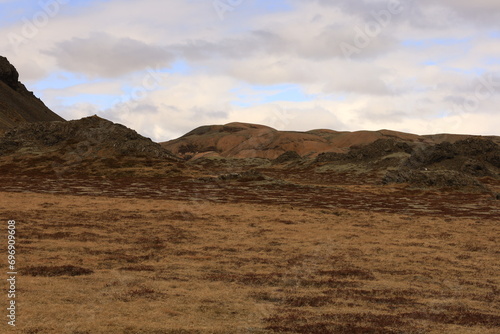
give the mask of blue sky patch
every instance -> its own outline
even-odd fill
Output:
[[[185,60],[176,60],[169,68],[164,71],[167,73],[187,75],[188,75],[192,73],[192,69]]]
[[[468,37],[466,38],[442,38],[420,39],[413,39],[403,40],[400,44],[406,47],[423,48],[437,46],[450,46],[463,44],[471,42],[472,38]]]
[[[76,85],[85,84],[90,82],[85,76],[69,72],[56,72],[51,74],[47,77],[42,80],[36,82],[29,85],[32,89],[40,91],[48,89],[62,89],[72,87]],[[103,80],[97,80],[93,82],[98,82]]]

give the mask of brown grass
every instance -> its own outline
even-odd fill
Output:
[[[500,229],[497,220],[487,218],[486,209],[478,210],[480,218],[463,215],[441,217],[431,210],[426,214],[381,212],[349,208],[301,207],[294,204],[236,203],[217,203],[201,200],[174,201],[170,199],[98,197],[91,194],[76,196],[58,194],[4,193],[0,194],[0,215],[4,220],[16,218],[18,237],[18,323],[16,333],[262,333],[498,333],[500,329],[500,270],[498,240]],[[5,240],[6,229],[1,229],[0,240]],[[6,253],[4,241],[1,253]]]

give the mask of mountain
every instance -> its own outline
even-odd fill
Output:
[[[387,140],[391,139],[412,144],[438,144],[446,141],[451,142],[479,136],[453,135],[438,135],[424,136],[387,130],[373,131],[360,131],[352,132],[321,129],[304,132],[281,131],[262,125],[239,123],[230,123],[225,125],[213,125],[199,127],[177,139],[161,143],[163,147],[180,156],[194,159],[205,156],[215,156],[231,158],[260,158],[275,159],[287,152],[292,151],[303,157],[314,158],[323,153],[347,153],[353,148],[371,144],[379,140]],[[500,137],[484,137],[494,141],[500,144]]]
[[[202,126],[177,139],[163,143],[163,147],[186,160],[190,160],[189,164],[202,166],[206,170],[223,170],[228,167],[233,170],[239,164],[242,172],[249,168],[259,168],[280,178],[284,174],[299,173],[301,179],[320,179],[323,183],[325,178],[345,178],[362,183],[404,183],[417,188],[451,188],[470,189],[494,193],[500,176],[500,137],[444,134],[422,136],[413,134],[387,130],[346,132],[322,129],[303,132],[280,131],[263,125],[239,123],[230,123],[225,125]],[[234,174],[222,175],[222,179],[235,178],[245,179],[244,174]],[[343,182],[339,179],[335,182]]]
[[[39,99],[22,84],[19,80],[19,74],[15,67],[4,57],[0,56],[0,133],[6,132],[5,131],[20,124],[47,121],[63,121],[65,120],[53,112]]]

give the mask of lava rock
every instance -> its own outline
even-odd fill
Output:
[[[383,184],[398,183],[407,183],[413,186],[427,188],[425,187],[446,188],[461,188],[466,187],[479,188],[483,189],[484,187],[482,184],[472,177],[460,172],[449,170],[423,171],[404,168],[397,170],[391,170],[387,172],[382,181]]]
[[[293,151],[287,151],[281,155],[272,162],[275,164],[279,164],[294,161],[301,160],[302,158],[297,152]]]

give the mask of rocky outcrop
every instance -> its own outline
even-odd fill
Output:
[[[0,56],[0,82],[2,82],[15,91],[22,90],[23,87],[19,81],[19,74],[15,67],[4,57]]]
[[[116,156],[139,157],[178,160],[173,154],[148,138],[139,135],[136,131],[96,116],[92,116],[79,120],[64,122],[52,122],[27,124],[8,131],[0,141],[0,155],[10,154],[21,151],[42,153],[49,151],[56,151],[60,153],[71,152],[77,153],[82,158],[116,157]]]
[[[388,171],[382,180],[383,184],[396,183],[407,183],[414,187],[425,188],[431,187],[442,188],[475,188],[483,190],[486,189],[479,181],[468,175],[455,171],[445,170],[429,171],[413,170],[405,168],[403,169]]]
[[[394,183],[407,183],[413,186],[422,187],[461,188],[466,187],[473,187],[486,189],[478,180],[483,177],[496,179],[500,178],[500,169],[498,163],[500,159],[500,146],[491,140],[473,137],[452,142],[443,142],[433,145],[428,145],[417,147],[398,169],[388,171],[383,179],[383,184]]]

